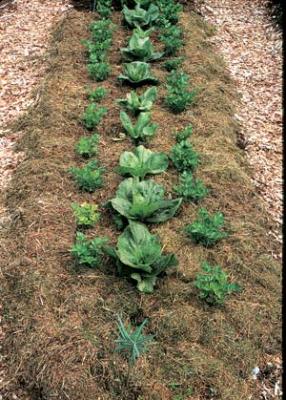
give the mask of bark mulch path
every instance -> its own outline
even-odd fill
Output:
[[[237,89],[242,98],[237,107],[237,113],[236,117],[241,125],[242,145],[245,149],[253,174],[253,180],[258,192],[264,200],[268,212],[273,219],[273,230],[269,233],[282,244],[281,226],[282,222],[282,34],[273,24],[267,9],[267,0],[199,0],[198,8],[207,21],[215,26],[216,32],[212,40],[224,57],[230,73],[237,85]],[[280,258],[281,254],[275,256]]]

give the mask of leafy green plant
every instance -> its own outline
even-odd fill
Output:
[[[123,233],[119,236],[116,249],[109,246],[105,248],[108,254],[115,259],[118,271],[120,275],[126,275],[137,282],[137,287],[140,292],[147,293],[152,293],[158,276],[167,269],[178,265],[178,261],[174,254],[162,255],[162,247],[158,237],[150,233],[145,225],[133,221],[129,221],[129,225],[125,229]]]
[[[76,221],[76,222],[78,226],[87,227],[91,227],[95,225],[99,220],[100,216],[100,214],[98,210],[98,206],[94,204],[82,203],[83,204],[72,203],[72,207]]]
[[[211,216],[205,208],[200,208],[199,210],[197,219],[191,224],[186,225],[185,230],[186,234],[191,237],[194,242],[203,244],[204,246],[208,247],[212,246],[219,241],[227,237],[228,237],[228,233],[223,230],[224,224],[224,216],[220,211],[212,215]]]
[[[111,68],[109,63],[105,62],[98,62],[94,63],[91,63],[87,65],[87,67],[90,78],[98,82],[106,80],[109,75],[111,72]]]
[[[111,20],[109,19],[101,19],[101,20],[93,22],[90,25],[90,29],[92,36],[92,40],[95,42],[101,42],[112,39],[112,35],[114,27]]]
[[[202,181],[194,178],[191,172],[185,171],[181,174],[180,178],[180,182],[179,186],[175,186],[174,191],[186,201],[192,201],[197,202],[205,197],[208,193],[208,189],[207,189]]]
[[[134,220],[145,221],[151,223],[161,223],[173,217],[181,205],[182,200],[181,198],[169,200],[164,200],[164,188],[156,183],[152,180],[141,181],[137,178],[128,178],[121,182],[116,193],[116,197],[111,200],[112,207],[121,215],[130,220]]]
[[[143,335],[142,333],[145,326],[148,320],[146,318],[141,325],[136,327],[133,331],[131,325],[127,325],[127,327],[125,327],[120,317],[118,317],[118,324],[117,324],[119,332],[119,338],[115,341],[117,345],[116,348],[116,352],[122,353],[126,355],[129,363],[134,364],[141,355],[148,350],[148,345],[153,339],[153,335]]]
[[[100,63],[105,61],[106,59],[106,54],[112,43],[111,39],[107,39],[103,41],[99,41],[95,43],[93,41],[89,41],[87,40],[81,42],[86,46],[89,60],[90,63]]]
[[[145,38],[150,37],[150,35],[156,30],[154,29],[156,28],[152,27],[148,29],[144,29],[144,30],[139,26],[137,26],[137,27],[133,29],[133,33],[135,33],[141,38]]]
[[[135,91],[131,91],[131,92],[127,94],[126,99],[120,99],[119,98],[118,103],[126,109],[130,111],[135,115],[141,112],[145,112],[150,111],[157,97],[157,88],[155,87],[151,87],[146,90],[142,95],[138,95]]]
[[[167,25],[162,31],[159,37],[159,39],[164,45],[164,52],[166,56],[168,56],[175,55],[178,51],[184,44],[183,37],[183,32],[181,28],[177,26]]]
[[[103,107],[98,107],[98,105],[96,104],[92,103],[88,105],[88,106],[82,117],[82,121],[86,129],[91,130],[97,127],[97,126],[101,121],[103,117],[107,112],[107,108]]]
[[[157,129],[157,125],[151,122],[151,112],[140,113],[135,125],[133,125],[131,120],[125,111],[120,111],[120,119],[123,126],[128,135],[135,141],[141,140],[145,140],[153,136]]]
[[[158,174],[164,171],[168,168],[168,158],[166,154],[162,153],[155,153],[141,145],[136,148],[133,152],[125,152],[121,154],[120,158],[120,162],[119,173],[123,175],[130,175],[134,177],[144,178],[147,174]]]
[[[184,60],[184,58],[182,57],[178,57],[166,61],[163,65],[164,68],[169,72],[174,71],[172,70],[177,70],[182,64]]]
[[[88,137],[81,137],[78,143],[76,144],[75,149],[76,153],[85,158],[89,158],[97,154],[97,148],[99,141],[99,135],[97,134],[93,134],[92,136]]]
[[[122,48],[121,53],[124,59],[128,61],[141,61],[148,62],[157,60],[163,56],[163,52],[155,52],[153,46],[149,37],[142,38],[140,33],[134,31],[129,41],[127,48]]]
[[[129,83],[135,85],[141,85],[147,83],[152,83],[156,84],[158,83],[158,79],[154,77],[151,73],[150,69],[150,65],[147,63],[138,61],[134,61],[134,62],[123,64],[123,74],[120,74],[118,78],[121,81]]]
[[[176,142],[179,143],[187,140],[192,134],[192,125],[190,125],[185,128],[177,133],[176,136]]]
[[[199,163],[199,157],[198,153],[194,150],[191,144],[187,141],[182,141],[173,146],[171,150],[170,157],[173,163],[175,168],[179,171],[191,170],[192,171],[196,169]]]
[[[99,267],[102,261],[102,257],[104,253],[103,247],[108,243],[108,239],[104,237],[98,237],[91,240],[86,239],[85,235],[80,232],[76,232],[76,240],[75,244],[71,247],[71,253],[76,260],[79,265],[84,265],[93,268]]]
[[[159,14],[159,10],[157,6],[153,4],[150,4],[147,10],[146,10],[139,5],[141,4],[136,4],[135,8],[133,9],[129,9],[125,4],[123,7],[123,13],[125,20],[130,27],[135,28],[139,26],[140,27],[146,27],[151,25],[155,23],[158,18]]]
[[[102,167],[98,167],[97,161],[93,160],[88,163],[88,164],[81,168],[75,167],[70,168],[69,171],[72,175],[79,189],[88,192],[94,192],[98,188],[102,186],[103,182],[102,175],[105,169]]]
[[[102,18],[107,18],[111,15],[112,11],[112,0],[97,0],[96,5],[96,9],[99,14]]]
[[[179,18],[179,13],[183,11],[183,9],[182,5],[177,2],[173,0],[156,0],[156,4],[159,8],[160,12],[159,25],[165,25],[167,20],[170,24],[175,24],[178,22]]]
[[[188,81],[189,79],[187,74],[183,72],[179,71],[172,71],[167,79],[167,95],[165,99],[165,103],[167,107],[175,113],[179,113],[185,110],[193,102],[196,95],[196,90],[189,91],[188,87],[189,85]]]
[[[205,262],[202,266],[203,273],[197,274],[196,279],[194,284],[199,291],[200,298],[204,299],[208,304],[213,305],[219,305],[224,303],[226,296],[232,293],[241,291],[241,287],[237,284],[228,282],[228,275],[222,270],[220,266],[212,266]]]
[[[107,90],[103,87],[98,87],[94,90],[90,90],[88,93],[88,99],[93,102],[96,103],[101,102],[106,95],[107,94]]]

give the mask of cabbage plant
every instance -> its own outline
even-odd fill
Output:
[[[140,181],[138,177],[125,179],[120,185],[117,190],[116,195],[110,202],[113,208],[121,215],[129,220],[138,220],[143,222],[156,223],[164,222],[173,217],[179,208],[182,202],[182,198],[168,200],[164,199],[164,188],[152,180],[146,180]]]
[[[158,276],[167,269],[178,265],[178,260],[174,254],[162,255],[162,246],[157,235],[152,235],[148,230],[146,226],[138,222],[130,221],[123,233],[119,236],[116,248],[106,246],[107,253],[115,259],[118,271],[120,275],[126,275],[137,282],[137,287],[140,292],[147,293],[152,293]]]
[[[129,117],[126,112],[122,111],[120,113],[120,119],[125,130],[130,137],[135,141],[140,140],[145,140],[150,137],[154,136],[157,129],[157,125],[151,122],[151,112],[140,113],[138,119],[134,125]]]
[[[123,82],[125,81],[131,84],[136,85],[141,85],[147,83],[152,83],[156,84],[159,82],[157,78],[154,77],[151,73],[150,69],[150,65],[147,63],[139,61],[133,61],[135,62],[127,63],[123,64],[123,71],[124,73],[119,75],[118,79]]]
[[[124,4],[123,11],[124,19],[130,27],[135,28],[139,26],[142,27],[146,27],[151,25],[155,23],[159,16],[159,9],[156,5],[152,4],[149,5],[148,9],[143,8],[137,3],[134,9],[130,9],[125,5]]]
[[[116,102],[122,106],[133,113],[134,114],[138,114],[136,113],[150,111],[157,97],[157,88],[155,87],[151,87],[146,90],[142,95],[138,95],[135,91],[131,91],[131,92],[127,94],[126,99],[120,99]]]
[[[144,178],[147,174],[158,174],[165,171],[168,167],[168,156],[163,153],[155,153],[141,145],[132,152],[123,152],[120,157],[120,166],[118,169],[119,173],[123,175],[130,175],[134,177]]]
[[[135,61],[135,60],[147,62],[149,61],[153,61],[157,60],[163,56],[164,52],[155,52],[151,41],[149,37],[140,37],[140,33],[134,32],[130,39],[127,47],[120,50],[124,59],[128,61]]]

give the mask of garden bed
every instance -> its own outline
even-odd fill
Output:
[[[159,235],[166,251],[175,253],[179,260],[178,270],[160,280],[154,294],[148,295],[140,294],[132,283],[117,276],[114,266],[108,261],[96,270],[75,267],[70,254],[76,228],[70,202],[86,200],[101,205],[114,196],[121,179],[115,170],[121,153],[133,147],[129,139],[119,140],[122,131],[116,99],[125,97],[130,88],[118,84],[117,78],[121,71],[120,48],[124,46],[131,32],[121,26],[121,13],[114,12],[112,18],[116,26],[113,45],[109,55],[112,71],[110,78],[99,85],[91,82],[87,74],[85,52],[80,40],[89,38],[88,24],[94,19],[94,13],[71,11],[55,32],[49,59],[50,65],[37,106],[15,124],[14,130],[25,132],[17,148],[28,155],[15,174],[5,199],[6,206],[14,217],[8,230],[1,234],[1,257],[5,279],[4,294],[4,311],[6,327],[5,354],[9,360],[11,387],[22,390],[32,399],[174,399],[177,394],[183,398],[240,400],[258,396],[258,389],[249,374],[256,365],[262,366],[280,354],[280,306],[280,265],[270,257],[275,245],[265,236],[270,222],[255,193],[244,154],[236,145],[237,126],[233,119],[235,90],[222,61],[207,41],[212,31],[198,16],[186,9],[181,18],[186,38],[184,70],[190,74],[192,87],[200,89],[195,103],[189,110],[178,115],[172,114],[163,106],[164,87],[159,85],[159,98],[154,107],[153,120],[160,127],[149,146],[152,150],[169,152],[175,141],[174,133],[189,124],[193,125],[192,143],[203,159],[197,174],[212,191],[201,203],[211,212],[222,211],[232,234],[213,248],[207,248],[193,244],[182,232],[183,225],[194,220],[199,206],[185,203],[175,218],[161,225],[152,226],[151,231]],[[100,135],[99,158],[106,170],[103,188],[92,194],[79,193],[67,172],[68,168],[80,162],[74,155],[74,144],[85,131],[79,120],[87,104],[86,86],[103,86],[110,91],[101,104],[108,108],[108,115],[99,126]],[[223,266],[233,280],[241,285],[243,291],[228,299],[223,307],[212,307],[204,304],[198,297],[192,282],[204,259]],[[122,357],[114,352],[114,341],[117,336],[116,315],[139,325],[145,317],[149,320],[146,332],[154,335],[154,342],[149,351],[135,366],[126,389],[127,364]],[[102,207],[102,222],[87,235],[107,236],[114,244],[119,233],[111,222],[110,212]],[[172,167],[157,178],[169,195],[179,176]],[[153,66],[153,73],[164,81],[167,75],[159,63]]]

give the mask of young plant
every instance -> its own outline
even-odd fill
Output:
[[[158,276],[169,268],[177,266],[178,262],[174,254],[162,255],[162,247],[158,237],[150,233],[145,225],[133,221],[129,221],[129,225],[125,229],[123,233],[119,236],[116,248],[106,247],[105,248],[108,254],[116,260],[117,269],[120,275],[126,275],[137,282],[137,287],[140,292],[147,293],[152,293]]]
[[[82,203],[83,204],[72,203],[72,207],[76,221],[78,227],[92,227],[99,221],[100,215],[99,211],[98,210],[98,206],[94,204]]]
[[[92,36],[92,40],[95,42],[101,42],[112,39],[112,34],[114,27],[111,20],[109,19],[104,19],[91,23],[90,28],[90,29]]]
[[[157,0],[156,3],[159,8],[160,12],[160,17],[158,22],[159,24],[164,26],[166,23],[166,21],[171,24],[173,25],[177,23],[179,19],[179,13],[183,11],[183,9],[182,5],[177,2],[173,0]]]
[[[89,158],[97,154],[97,148],[99,141],[99,135],[97,134],[93,134],[92,136],[88,137],[81,137],[79,141],[76,145],[75,150],[77,154],[84,158]]]
[[[94,90],[92,90],[88,92],[88,99],[93,102],[96,103],[97,103],[101,102],[106,95],[107,94],[107,90],[103,87],[98,87]]]
[[[183,37],[182,39],[183,33],[183,32],[181,28],[177,26],[167,25],[162,31],[162,32],[159,37],[160,41],[164,44],[164,54],[167,56],[171,56],[175,55],[178,51],[184,44]]]
[[[98,167],[98,164],[95,160],[91,161],[85,166],[81,168],[75,167],[70,168],[69,171],[72,175],[76,183],[80,190],[88,192],[94,192],[96,189],[101,187],[103,183],[103,179],[102,176],[105,169],[102,167]]]
[[[82,121],[86,129],[91,130],[97,127],[97,126],[101,121],[103,117],[107,112],[107,108],[103,107],[98,107],[97,104],[93,103],[89,104],[85,112],[82,117]]]
[[[136,93],[135,91],[131,91],[131,92],[127,94],[126,99],[119,99],[117,102],[126,109],[136,115],[137,114],[141,112],[145,112],[150,111],[157,97],[157,88],[155,87],[151,87],[146,90],[141,96]]]
[[[129,220],[138,220],[143,222],[158,223],[164,222],[173,217],[181,205],[182,199],[180,198],[169,200],[164,200],[164,188],[156,183],[152,180],[147,180],[139,181],[139,178],[128,178],[121,182],[117,190],[116,195],[110,202],[113,208],[120,214]]]
[[[108,243],[108,239],[104,237],[98,237],[92,240],[88,240],[83,233],[77,231],[76,236],[76,240],[75,244],[71,247],[71,253],[76,260],[79,265],[84,265],[92,268],[96,268],[100,266],[102,261],[102,257],[104,253],[103,247]]]
[[[171,150],[170,157],[173,163],[175,168],[179,171],[185,171],[187,170],[192,171],[196,169],[199,163],[199,157],[198,153],[194,150],[191,144],[187,141],[182,141],[173,146]]]
[[[138,33],[135,31],[131,37],[127,48],[123,48],[120,50],[123,57],[126,61],[138,61],[149,62],[157,60],[163,56],[163,53],[157,52],[154,51],[154,48],[149,37],[142,38],[140,33]]]
[[[178,57],[166,61],[163,65],[164,68],[169,72],[176,70],[180,67],[181,67],[182,63],[183,63],[184,59],[183,57]]]
[[[175,186],[174,191],[186,201],[197,202],[201,200],[205,197],[206,197],[208,193],[208,189],[207,189],[202,181],[194,178],[191,172],[185,171],[184,171],[180,177],[180,182],[179,186]]]
[[[162,153],[155,153],[141,145],[136,148],[133,152],[125,152],[121,154],[119,164],[121,165],[118,169],[119,173],[123,175],[128,175],[134,177],[138,177],[142,179],[148,174],[158,174],[165,171],[168,167],[168,158],[166,154]]]
[[[106,57],[107,50],[109,49],[112,43],[111,39],[107,39],[107,40],[94,43],[93,41],[85,41],[81,42],[86,46],[88,52],[89,62],[92,63],[100,63],[105,61]]]
[[[141,4],[136,4],[136,5],[134,9],[130,9],[125,5],[124,4],[123,11],[124,18],[126,22],[131,28],[142,27],[146,27],[151,25],[155,23],[159,16],[159,10],[157,6],[153,4],[150,4],[147,10],[146,10],[139,5]]]
[[[192,125],[190,125],[185,128],[177,133],[176,136],[176,142],[179,143],[185,141],[190,138],[190,137],[192,134]]]
[[[127,357],[129,364],[134,364],[139,357],[148,350],[148,345],[153,339],[153,335],[143,335],[142,333],[145,326],[147,322],[146,318],[141,325],[137,327],[133,330],[130,324],[126,328],[119,316],[117,325],[119,332],[119,338],[115,341],[117,345],[116,350],[117,352],[125,354]]]
[[[111,72],[111,68],[109,63],[105,62],[98,62],[94,63],[91,63],[87,65],[87,67],[90,78],[98,82],[100,82],[106,80]]]
[[[219,305],[224,303],[226,296],[232,293],[241,291],[241,287],[235,283],[229,283],[227,274],[222,270],[220,266],[212,266],[205,262],[202,266],[203,273],[197,274],[196,279],[194,283],[196,288],[199,289],[199,297],[206,301],[209,305]]]
[[[140,113],[135,125],[133,125],[131,120],[125,111],[120,111],[120,119],[123,126],[128,135],[135,141],[142,140],[144,141],[154,135],[157,129],[157,125],[151,122],[151,113],[149,112]]]
[[[124,73],[119,75],[118,79],[121,81],[126,82],[132,85],[142,85],[146,83],[150,83],[157,84],[158,82],[157,78],[154,77],[151,73],[150,69],[150,65],[147,63],[138,61],[134,61],[134,62],[123,64],[123,71]]]
[[[96,9],[99,15],[103,18],[107,18],[111,15],[112,11],[112,0],[97,0]]]
[[[220,212],[215,213],[214,215],[210,215],[205,208],[200,208],[199,210],[197,219],[191,224],[186,225],[185,230],[186,234],[191,237],[194,242],[199,243],[207,247],[211,247],[219,241],[227,237],[228,237],[228,233],[223,230],[224,226],[224,215]]]
[[[189,91],[189,85],[188,81],[189,79],[187,74],[183,72],[173,71],[167,79],[167,91],[168,93],[165,99],[165,103],[168,108],[175,113],[179,113],[185,111],[189,105],[193,102],[196,95],[196,91]]]

